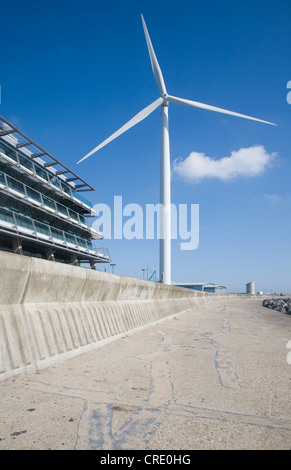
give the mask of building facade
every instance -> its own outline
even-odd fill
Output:
[[[110,256],[108,250],[99,246],[103,236],[101,232],[92,227],[89,221],[96,215],[91,203],[81,194],[85,191],[93,191],[95,189],[6,120],[0,116],[0,249],[17,253],[80,266],[84,265],[96,269],[96,263],[110,263]]]
[[[246,284],[246,294],[253,295],[255,295],[255,282],[253,281]]]
[[[201,292],[215,293],[219,291],[225,290],[227,288],[224,286],[219,286],[213,283],[181,283],[177,284],[173,284],[178,287],[188,288],[194,290],[203,291]]]

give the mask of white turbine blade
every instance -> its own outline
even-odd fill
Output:
[[[173,103],[175,103],[185,105],[202,109],[230,115],[247,119],[276,126],[276,124],[256,118],[245,115],[231,111],[216,107],[201,103],[194,101],[187,100],[172,96],[167,96],[167,100]]]
[[[84,160],[119,136],[144,119],[163,103],[163,98],[160,97],[154,102],[150,105],[145,108],[140,112],[136,115],[129,121],[117,131],[104,141],[95,148],[80,160],[78,163],[82,162]]]
[[[143,26],[144,31],[151,62],[153,72],[157,83],[161,93],[163,95],[167,93],[164,81],[160,67],[155,54],[149,34],[147,28],[146,24],[144,20],[143,15],[141,15]]]

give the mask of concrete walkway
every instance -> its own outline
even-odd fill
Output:
[[[0,385],[1,398],[0,421],[0,449],[125,449],[159,450],[222,449],[291,449],[291,411],[290,402],[291,366],[287,362],[287,344],[291,337],[291,316],[263,308],[259,298],[235,298],[237,299],[216,301],[115,341],[97,349],[41,371],[23,380],[16,380]]]

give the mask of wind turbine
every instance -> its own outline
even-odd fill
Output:
[[[168,115],[168,107],[169,103],[174,103],[230,115],[264,123],[274,125],[273,123],[213,106],[168,95],[160,67],[156,57],[143,15],[141,15],[143,27],[154,76],[161,94],[159,98],[136,115],[117,131],[82,158],[78,164],[96,152],[116,138],[144,119],[161,105],[161,136],[160,159],[160,207],[164,210],[161,210],[160,229],[161,233],[160,244],[160,282],[171,285],[171,205],[170,170],[170,151],[169,138]]]

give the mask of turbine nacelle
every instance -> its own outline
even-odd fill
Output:
[[[164,101],[163,100],[162,106],[169,106],[169,101],[168,99],[169,97],[168,93],[164,93],[162,97]]]

